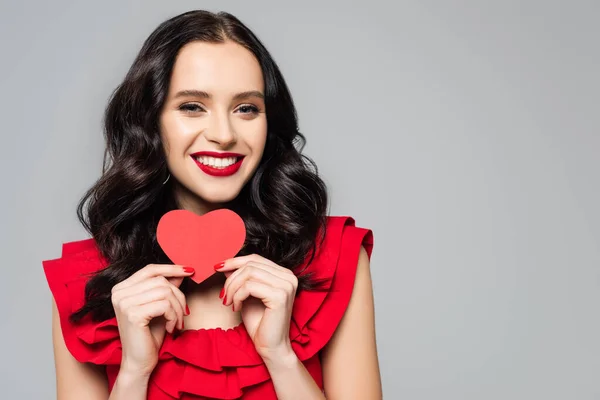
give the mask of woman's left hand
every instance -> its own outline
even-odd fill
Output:
[[[223,267],[216,270],[224,273],[227,277],[223,292],[223,305],[231,305],[234,311],[241,310],[242,321],[260,356],[272,358],[286,356],[293,352],[289,336],[290,322],[293,305],[298,284],[298,279],[291,270],[280,266],[261,256],[252,253],[252,255],[237,257],[226,260]]]

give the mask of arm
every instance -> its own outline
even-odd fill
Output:
[[[370,263],[366,250],[361,247],[354,286],[353,293],[346,311],[332,338],[322,351],[322,362],[324,385],[328,399],[333,400],[343,399],[348,400],[356,399],[365,400],[382,399],[382,391],[376,344],[373,289],[370,271]]]
[[[293,351],[280,355],[275,355],[271,358],[264,358],[264,360],[272,380],[278,399],[283,400],[326,400],[325,396],[312,377]]]
[[[76,360],[67,349],[62,333],[57,306],[53,297],[52,302],[52,334],[55,363],[57,400],[78,400],[82,399],[95,400],[142,399],[146,399],[147,379],[143,379],[126,376],[122,374],[118,375],[110,397],[108,390],[107,378],[102,367],[89,363],[82,363]]]
[[[322,361],[324,384],[327,395],[326,398],[306,369],[293,352],[266,358],[265,363],[271,376],[278,398],[284,400],[319,400],[323,399],[336,400],[373,400],[382,398],[382,392],[375,339],[374,316],[374,304],[369,259],[365,249],[361,247],[354,287],[350,302],[344,316],[330,341],[322,351]]]

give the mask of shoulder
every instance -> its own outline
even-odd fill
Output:
[[[327,226],[331,228],[329,233],[326,233],[327,248],[322,248],[325,252],[329,253],[331,266],[335,264],[335,269],[332,279],[332,285],[342,298],[346,307],[352,294],[355,281],[359,274],[364,275],[364,269],[370,268],[370,260],[373,249],[374,241],[373,229],[362,227],[357,225],[354,218],[349,216],[336,216],[328,218]]]
[[[76,360],[83,362],[90,362],[98,364],[115,363],[119,360],[117,341],[118,331],[115,318],[99,323],[93,322],[90,318],[86,318],[78,324],[72,323],[69,318],[71,314],[85,304],[85,290],[86,284],[91,276],[108,265],[106,259],[101,255],[93,238],[62,243],[61,257],[42,261],[44,273],[59,316],[60,325],[66,346]],[[103,345],[100,345],[97,341],[101,341]]]
[[[354,218],[349,216],[328,216],[324,228],[324,232],[318,237],[323,239],[317,243],[317,250],[314,258],[310,264],[306,267],[307,271],[312,273],[315,278],[333,280],[337,274],[341,274],[348,273],[352,278],[355,273],[360,254],[363,249],[369,259],[373,249],[374,239],[372,229],[361,227],[357,225]]]
[[[42,265],[49,286],[55,298],[58,291],[62,286],[74,281],[84,281],[93,273],[106,266],[107,262],[101,255],[93,238],[62,243],[61,254],[59,258],[43,260]]]
[[[327,229],[326,236],[329,240],[329,245],[340,245],[340,251],[352,249],[359,251],[361,246],[365,249],[368,256],[370,257],[373,246],[373,233],[372,229],[362,227],[357,225],[354,218],[349,216],[330,216],[327,218],[326,229]]]
[[[101,256],[99,251],[93,238],[79,240],[63,243],[61,247],[61,254],[58,258],[43,260],[42,264],[48,285],[55,299],[59,305],[65,301],[64,295],[65,289],[71,289],[77,286],[85,283],[91,274],[101,269],[107,265],[106,260]],[[76,291],[70,290],[72,296]]]
[[[350,302],[359,264],[361,269],[369,268],[369,261],[373,248],[373,230],[358,226],[353,218],[349,216],[329,216],[326,222],[324,240],[319,244],[317,252],[313,260],[306,268],[306,272],[313,273],[312,277],[326,282],[322,290],[315,291],[303,290],[298,294],[294,304],[291,333],[294,349],[301,359],[309,358],[323,348],[332,336],[340,322]]]

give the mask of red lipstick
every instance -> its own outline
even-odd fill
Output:
[[[209,175],[219,177],[223,177],[230,176],[236,173],[240,168],[243,161],[244,155],[236,153],[226,152],[219,152],[203,151],[191,154],[192,158],[199,168],[204,172]],[[229,166],[223,168],[219,167],[215,167],[208,165],[204,165],[196,159],[200,156],[208,156],[216,158],[227,158],[236,157],[236,162]]]

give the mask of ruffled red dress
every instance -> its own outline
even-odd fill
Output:
[[[159,353],[159,361],[150,378],[147,398],[151,400],[196,399],[277,399],[269,373],[242,324],[229,329],[219,328],[184,330],[175,336],[167,333]],[[326,292],[299,291],[295,300],[291,318],[290,337],[293,349],[320,388],[324,389],[320,359],[320,351],[330,340],[347,307],[352,293],[361,244],[371,257],[373,237],[372,230],[356,227],[352,217],[329,217],[325,239],[315,258],[306,271],[314,271],[315,278],[327,278]],[[88,315],[78,324],[69,323],[68,316],[83,305],[85,285],[90,273],[105,267],[107,263],[96,248],[94,239],[63,243],[61,258],[42,261],[48,284],[57,304],[63,336],[68,349],[76,360],[105,366],[110,391],[118,374],[122,353],[116,317],[100,322],[92,322]]]

